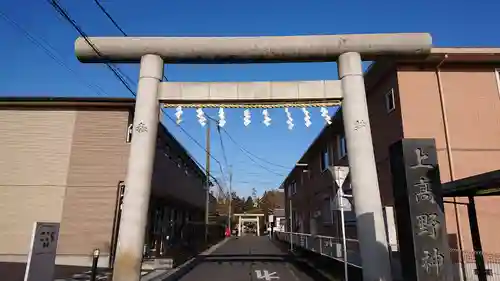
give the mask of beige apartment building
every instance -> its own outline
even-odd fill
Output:
[[[389,146],[402,138],[434,138],[436,142],[442,182],[445,183],[500,169],[500,84],[499,79],[500,49],[486,48],[434,48],[428,57],[408,59],[402,58],[397,61],[375,61],[365,73],[365,82],[375,157],[382,202],[384,206],[394,206],[389,156]],[[343,133],[341,108],[332,119],[333,123],[324,129],[298,162],[308,165],[297,165],[281,185],[286,189],[287,201],[286,214],[289,219],[291,199],[294,231],[339,237],[338,213],[331,210],[331,201],[336,193],[331,173],[324,172],[335,166],[348,166],[348,154]],[[500,242],[498,238],[500,210],[500,198],[496,196],[475,197],[476,209],[483,251],[490,254],[485,259],[497,259],[500,264]],[[445,198],[446,223],[452,248],[473,251],[467,209],[468,197]],[[347,236],[356,238],[355,213],[347,213]],[[459,204],[452,204],[453,199]]]
[[[56,264],[68,266],[90,266],[93,249],[101,249],[100,266],[107,266],[111,263],[116,246],[116,241],[119,225],[121,198],[126,187],[125,181],[130,141],[133,137],[131,128],[135,100],[126,98],[0,98],[0,277],[9,276],[15,266],[23,267],[27,257],[34,221],[61,222]],[[173,236],[178,225],[187,221],[204,222],[206,177],[203,170],[199,167],[180,143],[160,123],[154,167],[150,208],[150,219],[147,227],[146,254],[153,256],[166,252],[166,236]]]

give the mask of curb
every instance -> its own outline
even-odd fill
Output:
[[[162,281],[168,279],[166,278],[171,278],[178,274],[182,275],[186,273],[197,265],[196,262],[200,260],[200,257],[209,255],[223,245],[232,238],[228,237],[204,251],[175,268],[168,270],[156,270],[149,273],[141,277],[140,281]]]

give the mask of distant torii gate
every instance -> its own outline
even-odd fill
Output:
[[[232,216],[238,217],[238,236],[242,236],[242,227],[244,222],[252,222],[256,223],[257,231],[257,236],[260,236],[260,217],[262,217],[265,215],[263,214],[255,214],[246,213],[242,214],[235,214]]]
[[[134,133],[131,143],[123,207],[113,274],[113,279],[119,281],[139,281],[141,262],[151,185],[152,172],[161,102],[173,104],[200,103],[296,103],[341,102],[354,201],[356,208],[358,235],[363,266],[363,280],[391,280],[391,270],[371,134],[361,60],[372,61],[382,57],[423,56],[430,54],[433,39],[428,33],[381,34],[261,37],[212,37],[208,38],[170,37],[102,37],[78,38],[75,43],[75,54],[82,63],[141,63],[133,127]],[[164,63],[267,63],[290,62],[325,62],[338,61],[339,81],[264,82],[246,83],[178,83],[162,82]]]

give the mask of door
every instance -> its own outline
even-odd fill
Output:
[[[120,181],[118,184],[115,205],[115,212],[113,224],[113,229],[112,233],[110,253],[109,266],[111,268],[113,268],[114,260],[116,255],[116,251],[118,239],[118,235],[120,227],[121,214],[122,212],[123,200],[125,189],[125,185],[123,181]]]

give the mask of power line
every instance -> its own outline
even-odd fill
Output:
[[[221,148],[223,154],[223,158],[227,169],[229,169],[229,179],[224,179],[227,180],[228,187],[228,192],[227,192],[229,201],[232,191],[232,183],[233,181],[232,176],[233,178],[232,172],[232,168],[229,166],[226,154],[226,150],[224,144],[222,135],[220,131],[220,126],[218,126],[216,125],[220,142]]]
[[[246,184],[261,185],[275,185],[275,182],[267,181],[253,181],[238,180],[233,181],[236,183]]]
[[[101,56],[100,52],[97,48],[90,40],[86,34],[81,27],[79,27],[75,20],[72,19],[67,11],[66,11],[58,4],[56,0],[48,0],[51,5],[55,8],[57,12],[63,16],[78,32],[99,56]],[[124,84],[133,96],[136,97],[136,94],[134,90],[132,90],[119,74],[115,73],[120,71],[112,68],[109,63],[105,63],[115,74],[118,77],[122,84]],[[202,145],[195,139],[183,128],[179,126],[184,133],[190,137],[200,148],[204,149]],[[127,36],[123,29],[118,27],[119,26],[114,19],[113,22],[125,36]],[[175,122],[168,114],[164,114],[172,121]],[[111,15],[106,11],[106,15],[111,19],[112,19]],[[220,164],[218,160],[211,155],[211,156],[216,162]],[[132,79],[128,77],[129,80],[133,80]],[[127,76],[124,73],[123,76]],[[162,107],[162,111],[164,112]],[[118,67],[115,68],[119,69]]]
[[[224,174],[220,161],[217,159],[193,137],[181,126],[176,123],[164,110],[165,109],[161,108],[162,113],[171,121],[179,127],[186,135],[209,155],[209,157],[218,163],[218,165],[223,176]],[[113,24],[122,34],[123,36],[128,37],[127,33],[121,28],[117,22],[107,10],[96,0],[93,2],[95,2],[99,8]],[[80,33],[84,38],[92,47],[97,54],[100,55],[97,49],[90,41],[87,37],[85,33],[81,32]],[[194,162],[201,167],[203,167],[194,157],[190,155]],[[76,29],[76,23],[70,19],[68,14],[66,12],[66,15],[70,22],[74,23],[73,25]],[[220,185],[214,177],[210,177],[216,181],[220,189]],[[163,76],[166,81],[169,81],[165,74]],[[135,96],[137,94],[133,91],[130,92]],[[56,0],[51,0],[54,2]],[[187,154],[189,154],[186,149]],[[124,81],[121,82],[124,83]]]
[[[1,11],[0,12],[0,16],[2,16],[7,22],[20,31],[34,44],[40,48],[51,58],[59,64],[64,67],[69,71],[76,75],[77,77],[81,77],[76,72],[64,63],[64,61],[57,57],[54,53],[56,53],[55,49],[50,44],[40,37],[36,37],[17,23],[17,22]],[[89,87],[93,90],[99,95],[102,94],[97,90],[92,88],[92,86],[104,92],[100,87],[96,85],[90,84]],[[196,164],[200,165],[194,157],[191,157]],[[220,186],[220,185],[215,177],[212,177],[214,181]],[[56,187],[60,185],[42,185],[45,186],[52,186]],[[29,184],[24,186],[30,186]],[[87,187],[86,185],[81,187]],[[23,186],[21,185],[15,185],[18,186]]]
[[[271,162],[263,158],[258,156],[246,149],[235,140],[224,127],[222,127],[218,126],[218,130],[222,129],[223,130],[225,134],[227,134],[230,139],[235,145],[239,147],[239,149],[243,151],[245,153],[257,159],[270,165],[278,167],[283,169],[290,170],[290,167],[288,167]],[[218,121],[211,117],[208,118],[217,123],[217,122]]]
[[[128,35],[119,25],[114,19],[111,15],[105,8],[102,4],[100,4],[98,0],[94,0],[94,1],[98,7],[101,11],[101,12],[105,14],[106,16],[112,23],[120,32],[124,37],[128,37]],[[168,81],[168,79],[165,74],[163,76],[166,81]]]
[[[173,118],[167,114],[165,114],[165,116],[183,131],[190,139],[207,153],[208,153],[211,159],[212,159],[217,162],[221,171],[222,175],[224,175],[220,161],[216,158],[210,153],[207,150],[204,146],[200,143],[190,134],[181,126],[177,124],[175,120],[173,120]],[[195,158],[193,157],[192,157],[193,159]]]
[[[31,43],[38,47],[43,51],[53,60],[61,66],[70,72],[83,83],[91,90],[95,92],[99,96],[108,94],[99,86],[84,80],[75,70],[68,66],[57,52],[54,47],[49,44],[46,40],[39,36],[36,36],[23,27],[17,22],[6,14],[0,10],[0,16],[8,23],[17,30],[21,32]]]
[[[230,169],[229,166],[226,154],[226,151],[223,140],[222,135],[220,132],[220,126],[215,126],[217,127],[218,137],[219,135],[220,144],[226,168]],[[231,178],[231,175],[228,176]],[[231,173],[231,171],[228,172]]]
[[[102,56],[102,55],[92,42],[89,40],[87,35],[69,15],[67,11],[66,11],[58,4],[56,0],[47,0],[57,12],[65,19],[69,22],[84,39],[87,43],[94,51],[97,55]],[[135,96],[135,93],[125,80],[126,79],[132,82],[132,79],[122,72],[119,68],[108,63],[104,63],[114,74],[118,78],[131,94]]]
[[[60,65],[65,68],[72,73],[86,84],[90,89],[94,91],[99,95],[106,94],[104,90],[97,85],[84,81],[78,73],[67,65],[57,54],[54,47],[51,46],[47,41],[40,37],[34,35],[24,28],[17,22],[11,18],[6,14],[0,10],[0,16],[8,23],[19,31],[32,43],[43,50],[48,56]],[[218,186],[221,190],[221,185],[215,177],[211,176],[211,177]],[[54,187],[65,186],[69,186],[67,185],[42,185],[48,187],[52,186]],[[193,157],[191,157],[194,162],[201,167],[201,164]],[[15,186],[33,186],[28,184],[24,185],[19,184]],[[93,186],[77,186],[80,187],[95,187]],[[69,16],[66,11],[66,16]],[[37,184],[36,186],[42,186]],[[133,94],[135,97],[135,92]],[[214,160],[218,161],[217,159]]]
[[[117,22],[105,8],[104,6],[100,4],[97,0],[94,1],[98,7],[106,16],[119,31],[126,37],[128,36],[126,32],[120,26]],[[221,163],[210,153],[195,139],[182,127],[179,124],[179,128],[192,140],[200,147],[205,150],[212,159],[217,162],[221,171],[223,178],[225,173],[223,171]],[[240,146],[240,149],[248,154],[252,155],[256,158],[267,163],[277,166],[280,166],[276,164],[269,162],[266,160],[252,154],[245,149]],[[260,166],[264,169],[268,171],[277,175],[282,176],[282,175],[270,170],[250,158],[254,163]],[[88,39],[81,33],[82,35],[89,44],[89,45],[93,46],[94,51],[99,55],[98,51],[96,50],[95,46],[91,45]],[[227,167],[227,159],[224,148],[223,149],[223,155],[225,162]],[[176,123],[169,115],[164,112],[162,107],[163,113],[167,116],[169,120],[170,120],[176,124]],[[233,138],[229,135],[227,131],[225,131],[233,142],[237,144]],[[221,139],[222,148],[223,147],[222,138],[219,130],[219,135]],[[165,80],[168,81],[168,78],[164,75]],[[287,167],[281,166],[282,168],[286,168]],[[54,2],[56,0],[51,0]]]
[[[223,153],[223,157],[226,167],[228,167],[228,163],[225,151],[225,147],[224,145],[222,136],[220,132],[220,126],[217,126],[218,135],[220,140],[221,149]]]
[[[241,150],[257,159],[266,163],[270,165],[278,167],[284,169],[290,170],[292,168],[271,162],[263,158],[258,156],[246,149],[235,140],[224,127],[222,129],[227,135],[232,142],[240,148],[240,150]]]
[[[112,17],[106,10],[99,2],[98,0],[94,0],[94,1],[99,8],[107,17],[114,25],[122,34],[122,35],[127,36],[127,34],[125,32]]]
[[[94,0],[94,1],[98,7],[106,16],[121,33],[123,36],[127,37],[128,35],[120,26],[114,19],[110,13],[108,12],[104,6],[100,4],[98,0]],[[222,135],[220,133],[220,126],[217,126],[219,134],[221,145],[223,152],[223,156],[226,167],[228,166],[228,163],[223,143],[222,139]],[[202,145],[197,142],[193,137],[192,139],[193,141],[198,144],[198,146],[202,147]],[[210,158],[214,159],[219,165],[221,165],[219,161],[213,157]],[[169,115],[164,112],[168,117],[171,121],[174,121]],[[182,127],[181,128],[185,133],[191,137]],[[165,74],[164,77],[167,82],[169,80],[168,79]],[[262,161],[272,164],[274,164],[269,162],[265,160]],[[254,156],[258,159],[262,159],[260,157]],[[282,166],[280,167],[284,168],[289,169],[286,167]],[[275,166],[281,166],[276,164],[275,164]],[[209,117],[209,119],[213,119]],[[228,134],[227,132],[226,130],[226,134]],[[221,169],[222,171],[222,166]],[[224,177],[224,172],[223,175]]]
[[[276,172],[264,166],[256,161],[251,157],[253,154],[249,152],[239,145],[228,133],[223,127],[222,129],[228,136],[238,147],[252,162],[261,168],[265,170],[270,173],[280,176],[284,177],[284,175]],[[207,115],[207,119],[213,121],[217,124],[217,120],[216,120],[211,117]],[[259,159],[258,157],[255,158]]]

